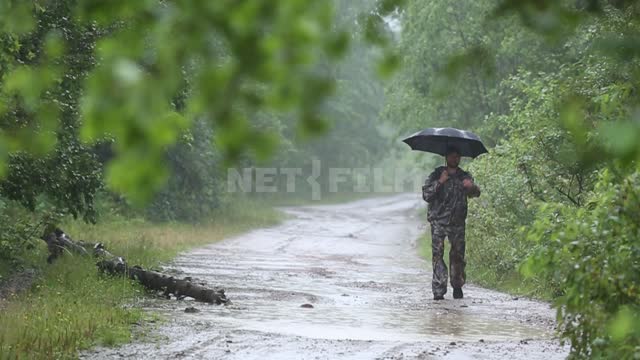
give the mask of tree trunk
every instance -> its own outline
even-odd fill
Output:
[[[148,289],[156,291],[163,291],[165,296],[173,294],[179,299],[186,297],[194,298],[195,300],[214,304],[228,304],[228,300],[223,289],[211,289],[196,283],[190,277],[179,279],[155,271],[147,270],[139,266],[129,266],[124,258],[115,256],[105,249],[103,243],[89,243],[73,240],[59,228],[49,226],[41,238],[46,242],[50,254],[46,262],[51,263],[66,251],[70,251],[87,257],[91,253],[96,257],[101,259],[96,265],[100,271],[107,274],[124,276],[137,281]]]
[[[103,259],[96,264],[102,272],[113,275],[121,275],[137,281],[144,286],[149,289],[157,291],[163,291],[166,297],[173,293],[179,299],[186,297],[190,297],[203,302],[219,304],[225,304],[229,302],[223,289],[210,289],[193,282],[191,278],[178,279],[155,271],[146,270],[139,266],[128,266],[126,262],[120,257],[109,259]]]

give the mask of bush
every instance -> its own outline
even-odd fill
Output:
[[[10,272],[21,269],[25,262],[24,256],[26,251],[30,251],[36,244],[38,240],[34,236],[36,235],[37,227],[36,222],[33,215],[19,205],[11,201],[4,200],[0,197],[0,275],[4,272]]]
[[[481,186],[483,192],[481,197],[476,201],[470,201],[470,208],[467,232],[469,255],[472,264],[483,264],[483,269],[489,269],[496,274],[497,278],[513,273],[519,263],[523,260],[527,253],[521,241],[522,239],[518,229],[531,222],[534,217],[533,209],[529,206],[533,201],[531,194],[527,191],[524,178],[513,164],[513,155],[508,147],[499,147],[490,154],[477,161],[470,169],[472,173]]]
[[[154,221],[178,221],[195,222],[206,219],[206,217],[212,215],[213,211],[219,207],[220,199],[220,188],[222,167],[220,166],[221,158],[214,148],[211,140],[212,132],[205,122],[197,122],[192,131],[183,136],[182,141],[167,152],[166,157],[172,171],[168,182],[162,190],[156,195],[151,203],[146,209],[146,217]]]
[[[537,253],[527,264],[525,270],[530,275],[544,276],[558,283],[564,294],[556,299],[559,321],[564,337],[570,340],[573,358],[626,359],[640,357],[640,223],[640,172],[637,168],[626,175],[623,170],[615,169],[603,171],[589,199],[587,206],[579,209],[559,204],[544,206],[527,236],[539,245]]]

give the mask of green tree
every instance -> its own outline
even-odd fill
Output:
[[[319,62],[339,58],[348,46],[348,35],[336,23],[332,2],[311,2],[298,0],[275,3],[263,0],[178,2],[168,1],[104,2],[92,0],[57,1],[41,4],[4,0],[0,6],[5,39],[20,48],[24,39],[32,35],[38,14],[53,14],[57,6],[64,6],[70,15],[63,18],[74,25],[100,34],[95,46],[90,43],[91,53],[97,60],[94,66],[84,74],[79,115],[82,120],[80,132],[84,141],[97,141],[108,135],[113,138],[116,157],[108,164],[106,176],[111,188],[126,193],[134,203],[147,199],[164,184],[168,173],[162,165],[165,148],[175,143],[183,132],[189,129],[195,118],[203,118],[215,125],[215,143],[227,158],[235,159],[247,149],[260,153],[272,147],[274,135],[251,126],[252,116],[259,111],[288,113],[300,120],[302,128],[312,131],[324,128],[319,109],[334,87],[333,79],[317,71]],[[42,141],[48,139],[48,131],[57,128],[57,103],[48,97],[67,69],[59,60],[70,47],[63,35],[56,36],[58,31],[42,32],[47,41],[46,51],[33,66],[10,60],[6,67],[3,86],[4,114],[12,114],[19,103],[23,101],[33,119],[25,134],[40,132]],[[369,40],[384,44],[384,36],[379,35],[381,17],[395,11],[397,1],[384,1],[367,16]],[[171,102],[187,83],[188,92],[183,111],[177,112]],[[25,141],[17,141],[12,144],[16,150],[24,147]],[[11,144],[6,135],[2,143]]]
[[[0,193],[8,199],[17,201],[32,211],[37,207],[39,198],[44,197],[56,207],[58,213],[82,217],[88,221],[95,221],[94,199],[102,184],[100,166],[91,148],[79,141],[78,103],[85,74],[92,69],[94,63],[93,46],[100,33],[93,28],[79,25],[71,21],[72,9],[69,1],[50,2],[48,9],[36,7],[34,11],[34,22],[32,31],[20,38],[8,32],[0,34],[0,40],[4,45],[0,51],[0,73],[1,95],[0,138],[4,138],[3,149],[8,159],[6,176],[0,183]],[[67,49],[63,54],[59,48],[61,39],[65,42]],[[66,68],[65,72],[58,72],[58,68]],[[50,61],[51,68],[43,66]]]
[[[639,5],[632,1],[501,1],[469,2],[452,5],[443,1],[430,2],[415,0],[408,3],[399,49],[406,54],[405,66],[387,91],[391,100],[386,109],[388,119],[404,119],[403,128],[412,129],[430,126],[457,126],[475,128],[492,147],[490,153],[474,161],[469,168],[485,191],[479,202],[472,204],[468,226],[470,277],[483,273],[484,279],[495,285],[515,280],[534,292],[554,295],[563,337],[571,342],[571,356],[575,358],[638,358],[638,318],[637,265],[639,261],[637,230],[631,219],[637,217],[637,162],[639,155],[637,114],[638,46]],[[524,261],[527,278],[523,279],[517,271]],[[460,13],[466,21],[455,21]]]

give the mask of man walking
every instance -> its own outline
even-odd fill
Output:
[[[471,175],[458,167],[461,156],[458,150],[452,147],[446,151],[446,166],[437,167],[430,175],[423,187],[423,198],[428,204],[428,220],[431,226],[432,242],[432,254],[433,270],[432,289],[435,300],[443,300],[447,290],[448,271],[444,259],[444,242],[446,236],[449,240],[451,247],[449,254],[449,265],[454,300],[463,298],[462,286],[465,282],[465,223],[467,215],[467,198],[480,196],[480,188],[475,184]]]

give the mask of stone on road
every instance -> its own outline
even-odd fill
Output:
[[[167,320],[142,340],[116,349],[97,348],[82,355],[86,358],[213,359],[508,359],[520,358],[552,360],[565,358],[568,352],[553,339],[554,312],[547,304],[528,300],[468,285],[463,300],[452,300],[450,288],[444,301],[434,301],[432,297],[430,264],[418,256],[415,241],[425,229],[425,220],[417,217],[417,209],[424,204],[414,194],[362,200],[344,204],[284,208],[290,219],[275,227],[258,230],[183,254],[167,267],[171,270],[224,287],[232,304],[227,306],[198,304],[199,314],[185,314],[185,303],[149,298],[136,305],[164,314]],[[473,282],[473,274],[468,274],[469,281]]]

